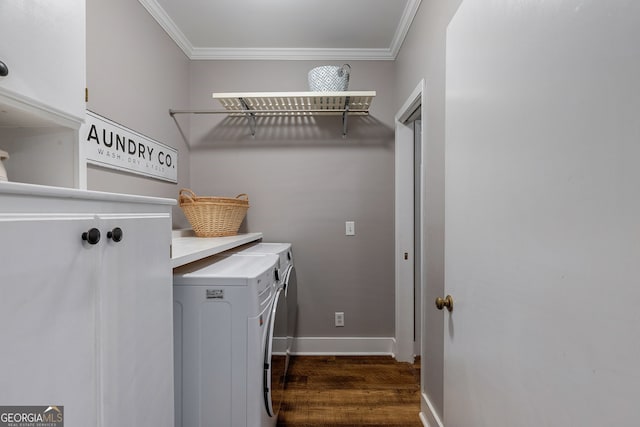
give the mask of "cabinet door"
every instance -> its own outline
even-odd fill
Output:
[[[76,118],[83,118],[85,109],[84,94],[86,69],[85,38],[85,0],[50,1],[46,0],[31,0],[27,1],[0,1],[0,26],[2,33],[0,40],[0,60],[8,66],[9,74],[5,77],[0,77],[0,102],[3,94],[32,105]]]
[[[100,353],[102,401],[102,420],[104,426],[173,426],[174,418],[173,379],[173,305],[170,260],[170,219],[168,214],[161,216],[129,217],[113,217],[101,216],[101,228],[105,233],[117,227],[123,231],[120,243],[110,239],[106,243],[101,261],[102,281],[100,287]]]
[[[0,355],[0,401],[2,405],[64,405],[65,426],[96,425],[96,368],[95,364],[96,346],[96,284],[95,265],[100,250],[99,245],[90,245],[82,241],[81,234],[91,228],[93,220],[87,217],[58,217],[50,215],[24,216],[17,218],[0,214],[0,340],[3,346]]]

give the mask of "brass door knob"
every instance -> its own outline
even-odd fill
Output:
[[[447,308],[449,312],[453,312],[453,306],[454,302],[452,297],[451,295],[447,295],[444,299],[440,297],[436,298],[435,303],[436,307],[440,310],[441,310],[445,307]]]

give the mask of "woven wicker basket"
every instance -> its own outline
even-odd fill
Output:
[[[179,195],[179,203],[186,217],[190,223],[197,237],[219,237],[236,235],[249,207],[248,195],[244,194],[240,194],[236,198],[218,197],[197,197],[194,192],[188,189],[181,189]]]

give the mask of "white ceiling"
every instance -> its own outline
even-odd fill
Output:
[[[138,0],[143,5],[190,59],[251,59],[358,60],[391,60],[395,59],[421,0]]]

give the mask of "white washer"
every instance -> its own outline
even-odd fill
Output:
[[[213,257],[178,268],[174,272],[174,318],[176,427],[271,427],[276,425],[277,417],[270,417],[265,407],[264,394],[266,378],[264,364],[269,342],[266,337],[279,288],[275,285],[278,260],[276,255],[256,257],[240,256]]]

